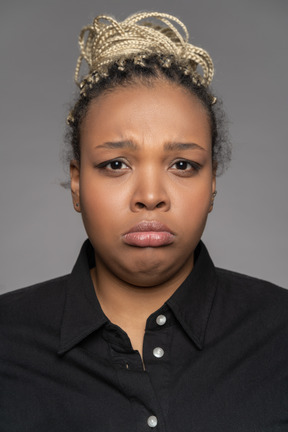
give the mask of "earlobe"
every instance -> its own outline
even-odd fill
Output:
[[[72,160],[70,163],[70,185],[73,203],[74,208],[77,212],[81,212],[80,201],[80,192],[79,194],[80,188],[80,169],[79,162],[76,160]]]

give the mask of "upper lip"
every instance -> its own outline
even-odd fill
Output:
[[[129,233],[136,232],[153,232],[151,231],[158,232],[168,232],[172,234],[173,234],[171,230],[164,224],[158,221],[148,221],[144,220],[135,225],[127,231],[124,235]]]

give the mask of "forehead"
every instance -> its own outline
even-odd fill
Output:
[[[211,143],[211,137],[209,117],[205,108],[200,100],[187,90],[177,85],[159,81],[156,81],[148,86],[141,84],[136,84],[126,87],[119,87],[100,95],[91,102],[81,128],[81,140],[86,142],[90,139],[104,140],[123,139],[146,141],[156,139],[165,141],[175,141],[199,139],[206,142],[208,147]]]

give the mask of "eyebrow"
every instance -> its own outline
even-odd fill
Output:
[[[174,143],[166,143],[164,146],[164,150],[169,151],[181,150],[196,149],[205,151],[205,149],[199,145],[195,143],[176,143],[172,142]]]
[[[100,148],[111,149],[128,148],[133,150],[137,150],[138,148],[138,147],[134,142],[128,140],[124,141],[120,141],[106,142],[100,145],[96,145],[95,149]]]
[[[126,141],[118,141],[106,142],[102,144],[95,147],[95,149],[97,148],[114,149],[118,149],[127,148],[133,150],[138,150],[138,145],[134,143],[135,142],[128,140],[124,140]],[[171,151],[195,149],[206,151],[204,148],[199,145],[195,143],[184,143],[170,142],[164,144],[164,150],[167,151]]]

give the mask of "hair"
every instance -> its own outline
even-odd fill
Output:
[[[80,141],[81,125],[92,100],[96,99],[101,94],[109,92],[118,87],[126,87],[139,84],[150,86],[159,80],[183,87],[200,100],[206,110],[210,122],[212,143],[212,159],[214,167],[218,175],[222,174],[230,161],[231,153],[226,124],[225,115],[220,102],[213,95],[210,86],[214,72],[212,59],[205,50],[188,43],[189,35],[186,27],[179,19],[167,14],[154,12],[150,13],[145,12],[132,15],[122,22],[117,22],[113,17],[99,16],[95,18],[92,25],[83,28],[79,37],[79,44],[81,53],[78,59],[75,72],[75,81],[80,89],[80,93],[67,119],[68,129],[66,136],[66,141],[69,145],[67,160],[75,159],[80,162]],[[85,59],[89,72],[79,80],[81,66]],[[171,21],[175,22],[184,31],[184,38],[180,33]],[[162,25],[154,23],[158,19]]]

